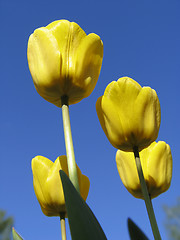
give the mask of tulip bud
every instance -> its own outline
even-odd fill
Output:
[[[64,213],[66,212],[64,195],[61,181],[59,171],[62,170],[68,175],[68,171],[67,160],[66,156],[62,156],[58,157],[54,163],[48,159],[42,156],[37,156],[32,159],[33,182],[35,193],[40,205],[43,212],[46,216],[60,216],[60,213]],[[90,183],[88,177],[82,174],[80,170],[77,165],[79,185],[80,185],[80,192],[83,199],[86,200],[88,194]]]
[[[148,147],[144,149],[140,152],[140,156],[142,168],[147,187],[151,198],[154,198],[166,191],[167,191],[170,186],[172,175],[172,158],[170,146],[163,141],[159,141],[158,143],[154,142]],[[134,197],[144,199],[141,191],[141,187],[135,161],[133,152],[125,152],[118,149],[116,156],[116,162],[118,171],[121,179],[124,185],[127,189]]]
[[[123,77],[116,81],[111,82],[106,88],[103,96],[97,99],[96,108],[97,112],[100,123],[106,135],[110,142],[115,148],[120,149],[126,151],[132,151],[135,146],[140,150],[150,145],[154,141],[155,141],[158,135],[160,124],[161,115],[160,112],[160,104],[157,95],[155,91],[149,87],[142,87],[136,82],[132,79],[127,77]]]
[[[33,34],[29,37],[27,55],[29,67],[36,90],[43,98],[61,108],[61,96],[67,96],[70,104],[74,104],[89,96],[93,90],[97,82],[99,76],[102,63],[103,53],[103,44],[99,36],[93,33],[87,35],[76,23],[65,20],[59,20],[49,24],[48,26],[36,29]]]

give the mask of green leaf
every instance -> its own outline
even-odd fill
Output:
[[[149,240],[140,228],[129,218],[128,219],[128,227],[130,238],[132,240]]]
[[[14,228],[12,228],[12,230],[13,240],[23,240],[23,238],[16,232]]]
[[[107,240],[107,239],[100,225],[95,216],[84,200],[82,198],[75,188],[66,174],[61,170],[60,169],[60,174],[62,182],[65,198],[67,212],[70,229],[71,232],[72,240]]]

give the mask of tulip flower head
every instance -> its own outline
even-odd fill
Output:
[[[172,158],[170,146],[163,141],[159,141],[158,143],[154,142],[148,147],[144,149],[140,152],[141,163],[143,171],[145,181],[151,198],[155,198],[156,197],[167,190],[170,186],[172,175]],[[116,154],[116,162],[118,171],[121,179],[124,185],[127,189],[134,197],[144,199],[141,191],[141,187],[135,162],[134,158],[134,154],[131,152],[127,152],[118,150]]]
[[[88,35],[82,30],[78,24],[64,20],[59,20],[51,23],[45,27],[37,28],[29,38],[28,44],[27,55],[29,67],[36,90],[43,98],[61,108],[61,97],[67,96],[70,104],[74,104],[89,96],[93,90],[97,82],[99,76],[102,63],[103,53],[103,44],[99,36],[93,33]]]
[[[155,141],[158,135],[160,124],[161,115],[160,112],[160,105],[159,100],[155,91],[149,87],[141,87],[137,82],[130,78],[126,77],[121,77],[117,82],[115,81],[111,82],[106,88],[103,96],[99,97],[96,104],[96,108],[98,117],[101,125],[106,135],[110,142],[115,148],[126,151],[133,151],[133,148],[136,147],[140,150],[150,145],[154,141]]]
[[[58,157],[54,163],[48,159],[42,156],[37,156],[32,159],[33,182],[35,193],[40,205],[43,212],[46,216],[60,216],[60,213],[66,213],[65,202],[62,184],[60,179],[59,170],[63,170],[68,176],[68,171],[67,160],[66,156],[62,156]],[[80,170],[77,165],[79,185],[80,185],[80,192],[83,199],[86,200],[88,194],[90,183],[88,177],[82,174]]]

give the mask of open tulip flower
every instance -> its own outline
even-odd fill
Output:
[[[66,213],[65,202],[62,184],[60,179],[59,170],[63,170],[68,176],[68,172],[67,161],[66,156],[62,156],[58,157],[54,163],[48,159],[42,156],[37,156],[32,159],[33,184],[36,196],[40,204],[42,210],[45,215],[50,216],[60,216],[60,213]],[[88,194],[90,183],[88,177],[82,174],[80,170],[77,165],[79,185],[80,185],[80,192],[83,199],[86,200]]]
[[[170,146],[163,141],[159,141],[158,143],[154,142],[148,147],[144,149],[140,153],[141,163],[144,175],[144,179],[145,179],[150,197],[153,198],[166,191],[170,186],[172,175],[172,158]],[[141,187],[138,175],[134,158],[134,154],[131,152],[127,152],[118,150],[116,155],[116,159],[117,167],[120,177],[124,185],[127,189],[134,197],[144,199],[141,191]]]
[[[115,81],[111,82],[106,88],[103,96],[97,99],[96,108],[100,123],[106,135],[110,142],[115,148],[126,151],[133,151],[133,148],[136,147],[140,150],[150,145],[154,141],[155,141],[158,135],[160,124],[161,115],[160,112],[160,105],[159,100],[155,91],[149,87],[141,87],[137,82],[130,78],[126,77],[121,77],[117,82]]]
[[[99,36],[93,33],[88,35],[82,30],[78,24],[64,20],[59,20],[51,23],[45,27],[43,27],[36,29],[29,39],[28,44],[27,54],[29,67],[36,90],[43,98],[61,108],[61,96],[67,96],[70,104],[74,104],[89,96],[93,90],[97,82],[102,64],[103,52],[103,44]]]

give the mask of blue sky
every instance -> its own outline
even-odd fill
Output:
[[[117,239],[128,240],[127,218],[131,217],[144,231],[153,240],[144,202],[131,196],[124,187],[120,179],[116,168],[115,159],[116,150],[111,146],[99,124],[95,108],[96,99],[102,95],[108,83],[123,76],[128,76],[134,79],[143,86],[150,86],[156,90],[160,100],[162,117],[158,140],[166,141],[171,147],[173,159],[173,174],[171,188],[165,193],[153,200],[154,207],[163,240],[168,238],[164,227],[165,215],[162,208],[163,205],[174,205],[180,194],[180,163],[179,159],[180,147],[179,140],[180,96],[179,92],[180,86],[180,45],[179,16],[180,0],[148,0],[91,1],[79,0],[75,1],[41,0],[24,1],[20,0],[0,0],[0,13],[1,29],[0,44],[1,48],[0,63],[1,67],[0,122],[0,161],[1,165],[0,184],[0,208],[6,210],[8,215],[14,216],[16,228],[26,240],[53,239],[60,239],[60,223],[57,217],[47,218],[42,212],[35,196],[32,183],[31,160],[35,155],[42,155],[54,161],[60,155],[65,155],[64,138],[62,124],[61,110],[39,96],[34,87],[28,67],[26,54],[28,37],[38,27],[45,26],[54,20],[63,19],[77,22],[87,33],[94,32],[100,36],[104,44],[104,58],[101,73],[95,89],[91,95],[79,103],[70,107],[70,112],[76,160],[83,173],[89,177],[91,184],[87,202],[97,217],[109,239]]]

